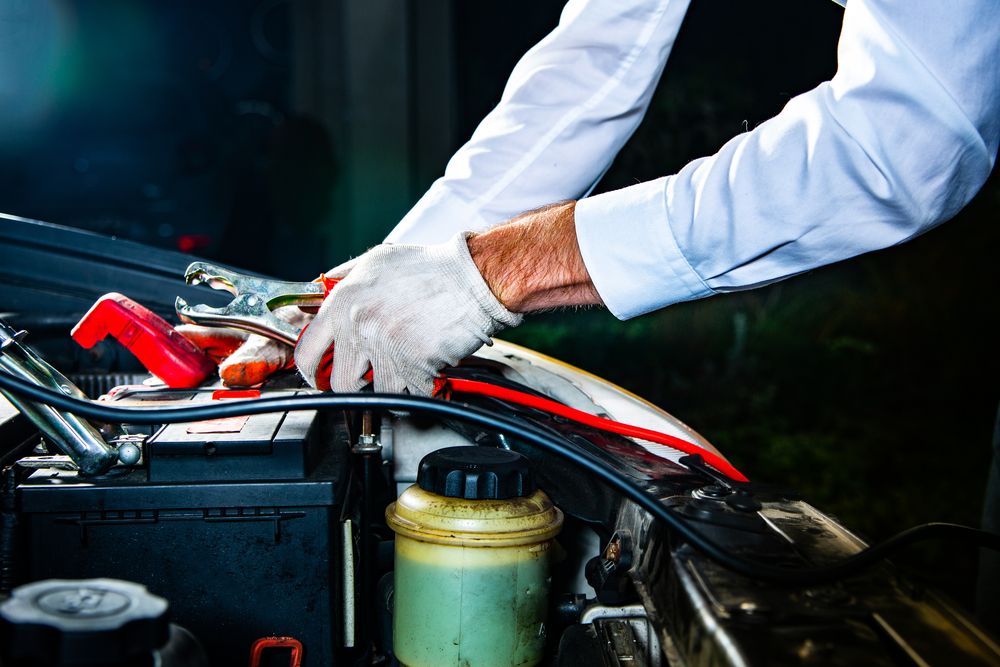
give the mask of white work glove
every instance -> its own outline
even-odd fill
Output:
[[[335,392],[354,392],[366,385],[364,376],[371,366],[375,391],[432,395],[438,370],[457,363],[491,341],[492,333],[521,323],[522,315],[508,311],[493,295],[471,257],[466,242],[467,234],[459,234],[444,244],[428,246],[383,244],[361,256],[349,276],[333,288],[296,348],[295,361],[304,378],[315,387],[317,369],[324,354],[335,342],[331,386]]]
[[[219,365],[218,373],[226,387],[249,387],[259,385],[276,372],[289,367],[293,357],[293,346],[258,335],[225,327],[211,327],[188,324],[181,324],[174,328],[201,349]],[[274,310],[275,315],[300,328],[309,323],[313,315],[295,306],[288,306]],[[342,279],[348,274],[358,258],[354,258],[326,272],[326,277]]]

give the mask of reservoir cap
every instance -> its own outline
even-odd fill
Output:
[[[14,589],[10,598],[0,606],[0,653],[4,659],[20,665],[21,660],[35,664],[66,666],[96,666],[117,665],[151,653],[167,642],[169,634],[168,603],[139,584],[113,579],[59,580],[52,579],[27,584]]]
[[[529,462],[525,456],[512,451],[490,447],[462,446],[440,449],[426,456],[420,461],[417,482],[420,489],[443,496],[471,500],[499,500],[530,496],[536,489]]]

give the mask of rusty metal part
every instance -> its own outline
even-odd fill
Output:
[[[611,541],[608,545],[604,553],[604,558],[613,563],[618,563],[622,554],[622,544],[618,541]]]

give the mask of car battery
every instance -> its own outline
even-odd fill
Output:
[[[304,666],[322,667],[336,664],[336,652],[344,643],[345,600],[353,606],[353,590],[345,597],[342,584],[345,559],[352,559],[353,544],[343,538],[343,511],[350,474],[348,436],[342,413],[302,411],[161,426],[145,443],[141,465],[99,478],[83,478],[70,469],[41,468],[29,473],[16,488],[17,509],[23,529],[20,540],[26,579],[111,577],[139,582],[170,602],[174,621],[192,631],[204,645],[213,666],[246,666],[253,641],[265,636],[290,636],[304,643]],[[111,397],[117,404],[171,407],[225,400],[212,391],[133,391]]]

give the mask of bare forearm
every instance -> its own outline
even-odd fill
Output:
[[[602,303],[583,261],[577,241],[574,222],[575,201],[557,204],[524,214],[511,221],[469,238],[468,245],[472,257],[494,295],[511,311],[523,313],[566,306],[593,305]]]

